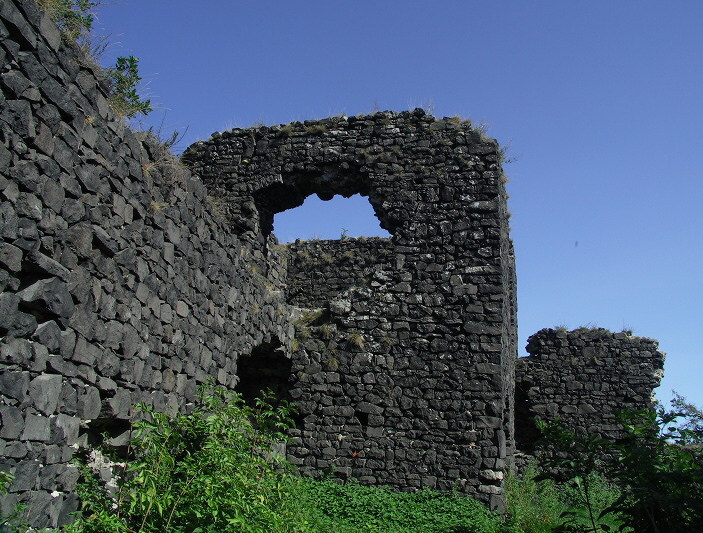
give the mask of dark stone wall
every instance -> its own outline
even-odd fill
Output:
[[[354,287],[368,286],[371,281],[371,275],[377,270],[390,270],[395,260],[391,240],[384,238],[352,238],[341,240],[327,240],[297,241],[286,246],[289,251],[287,270],[286,300],[290,305],[306,308],[324,307],[329,300],[343,292]]]
[[[589,329],[583,328],[571,331],[563,329],[544,329],[528,338],[527,350],[530,356],[518,359],[515,378],[515,439],[518,450],[532,453],[538,435],[533,422],[534,417],[547,421],[559,418],[570,429],[581,434],[598,434],[605,438],[616,439],[621,435],[622,427],[617,423],[616,414],[619,410],[650,408],[653,404],[653,389],[658,387],[662,377],[665,354],[659,351],[657,340],[632,336],[626,332],[613,333],[601,328]]]
[[[28,505],[31,525],[55,527],[78,507],[73,491],[78,473],[69,463],[77,445],[95,441],[104,430],[122,443],[134,403],[143,402],[161,409],[176,409],[193,400],[197,387],[210,378],[227,388],[236,385],[237,355],[250,354],[260,346],[288,344],[292,329],[280,311],[286,274],[281,261],[239,240],[213,211],[216,206],[201,183],[150,136],[131,131],[109,106],[101,75],[76,49],[65,44],[54,24],[29,1],[5,0],[0,4],[0,89],[0,454],[0,468],[16,476],[0,506],[5,516],[18,500]]]
[[[265,250],[275,213],[301,205],[311,193],[328,200],[335,195],[367,195],[381,226],[393,235],[388,239],[297,242],[289,246],[287,300],[295,306],[319,308],[321,315],[302,314],[292,349],[292,396],[301,409],[300,423],[289,451],[290,459],[311,475],[327,470],[340,477],[352,476],[371,484],[388,484],[405,490],[424,486],[445,489],[458,486],[495,506],[500,506],[503,474],[512,446],[512,390],[515,343],[514,260],[509,235],[506,199],[498,146],[465,123],[452,118],[437,119],[419,110],[401,113],[384,112],[360,117],[340,117],[281,126],[226,131],[189,148],[184,158],[225,204],[233,232]]]

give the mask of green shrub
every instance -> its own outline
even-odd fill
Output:
[[[142,100],[137,93],[136,88],[141,78],[138,73],[138,59],[133,56],[126,57],[118,57],[115,66],[105,70],[111,83],[110,103],[119,116],[130,117],[140,113],[145,115],[152,111],[150,100]]]
[[[615,446],[619,459],[610,469],[611,478],[620,480],[623,487],[623,493],[606,512],[619,512],[626,525],[638,532],[699,532],[703,530],[703,458],[700,453],[703,442],[703,420],[698,409],[666,411],[661,408],[656,411],[638,411],[625,413],[620,417],[625,426],[626,436]],[[675,409],[687,406],[683,401],[678,405],[674,402]],[[685,419],[682,424],[676,425],[679,418]]]
[[[39,7],[48,13],[52,19],[57,25],[64,38],[69,41],[77,41],[88,38],[94,18],[92,11],[99,3],[86,0],[36,0]]]
[[[94,44],[94,39],[91,34],[93,22],[95,17],[93,11],[101,2],[85,0],[37,0],[38,6],[49,14],[52,19],[57,25],[65,40],[77,42],[84,51],[91,61],[98,62],[99,51],[103,50],[107,43]],[[138,59],[133,56],[118,57],[114,66],[103,70],[104,74],[111,83],[110,103],[119,116],[130,118],[140,113],[146,115],[152,110],[150,100],[142,100],[137,93],[136,89],[141,79],[138,73]]]
[[[130,451],[133,457],[117,475],[119,489],[113,497],[85,466],[79,492],[82,502],[82,516],[66,531],[89,533],[138,531],[142,533],[161,532],[267,532],[292,531],[290,524],[300,521],[297,507],[290,496],[295,480],[285,468],[286,462],[271,451],[274,445],[285,439],[284,431],[291,425],[291,407],[284,403],[274,408],[269,402],[270,397],[256,400],[255,408],[246,406],[239,395],[217,389],[203,391],[199,403],[190,415],[169,416],[142,405],[137,407],[144,419],[134,423]]]
[[[565,476],[573,494],[580,495],[581,503],[588,512],[589,531],[612,531],[617,526],[620,531],[653,532],[700,532],[703,519],[703,459],[700,453],[703,442],[703,412],[678,396],[673,403],[675,410],[669,412],[662,408],[624,412],[619,415],[624,431],[623,437],[614,442],[592,436],[582,437],[564,430],[557,422],[540,425],[547,444],[559,452],[548,466],[558,468]],[[579,518],[578,513],[573,509],[564,514],[566,527],[575,524]],[[598,473],[607,479],[617,481],[618,491],[611,484],[603,483],[594,489],[594,480],[603,479]],[[613,459],[601,464],[598,458],[610,455]],[[565,527],[559,531],[577,531]]]
[[[328,479],[319,481],[292,475],[285,460],[272,453],[272,447],[285,438],[283,432],[290,427],[291,407],[285,403],[272,408],[270,396],[257,400],[254,408],[245,405],[239,395],[218,389],[206,389],[191,414],[169,416],[142,405],[137,409],[143,419],[134,423],[129,449],[130,460],[117,471],[117,491],[111,494],[97,475],[86,466],[81,466],[82,478],[79,485],[82,513],[75,523],[65,528],[65,533],[157,533],[217,533],[240,532],[275,533],[355,533],[359,532],[396,533],[508,533],[502,519],[468,496],[427,490],[411,493],[397,493],[382,487],[364,487],[353,481],[342,485]]]

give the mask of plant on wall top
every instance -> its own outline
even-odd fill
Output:
[[[137,93],[136,88],[141,78],[138,73],[138,59],[133,56],[126,57],[118,57],[115,66],[106,70],[111,83],[111,89],[110,102],[114,109],[120,116],[131,117],[140,113],[146,115],[152,110],[149,99],[142,100]]]
[[[91,37],[92,26],[94,19],[93,10],[100,2],[85,0],[37,0],[38,6],[49,14],[52,19],[57,25],[65,40],[75,42],[96,62],[104,45],[94,47]],[[140,98],[136,89],[141,79],[138,73],[138,59],[133,56],[118,57],[114,66],[109,68],[103,69],[103,73],[110,82],[111,86],[109,101],[118,115],[129,118],[141,113],[145,115],[152,111],[150,100]]]

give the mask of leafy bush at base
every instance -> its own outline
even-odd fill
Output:
[[[112,496],[84,466],[84,479],[79,491],[83,504],[82,517],[67,531],[88,533],[138,531],[143,533],[170,532],[202,533],[207,532],[274,532],[297,531],[289,525],[299,520],[298,509],[291,497],[289,487],[295,487],[293,477],[286,469],[284,459],[271,451],[277,443],[285,440],[284,430],[290,426],[291,407],[284,403],[275,408],[264,399],[257,400],[255,407],[246,406],[239,395],[215,389],[203,393],[200,403],[190,415],[177,414],[172,416],[156,412],[145,406],[138,406],[145,419],[133,424],[133,437],[130,443],[131,460],[117,472],[117,492]]]
[[[394,492],[388,488],[362,486],[353,481],[341,484],[329,479],[323,480],[300,479],[304,489],[301,493],[312,513],[310,519],[315,531],[342,533],[371,532],[378,533],[486,533],[504,531],[502,519],[475,500],[465,495],[425,490],[414,492]]]
[[[574,493],[580,496],[587,511],[590,525],[587,529],[562,528],[557,531],[634,531],[638,533],[691,532],[703,532],[703,413],[678,395],[673,403],[675,410],[667,411],[661,407],[652,410],[624,411],[619,416],[625,434],[616,443],[593,435],[581,436],[565,430],[558,421],[540,424],[547,445],[559,452],[546,465],[555,469]],[[613,500],[609,505],[606,500],[591,499],[590,482],[597,478],[617,481],[617,489],[609,489]],[[574,526],[578,514],[570,511],[562,514],[567,520],[564,525]],[[601,462],[604,457],[612,458]]]
[[[534,463],[530,463],[521,476],[513,474],[506,476],[504,492],[507,523],[523,533],[549,533],[561,523],[560,516],[567,508],[564,498],[552,480],[545,480],[537,481],[538,470]]]

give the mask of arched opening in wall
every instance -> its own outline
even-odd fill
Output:
[[[301,206],[277,213],[274,217],[274,234],[281,243],[293,242],[297,239],[306,240],[318,239],[327,240],[350,238],[363,236],[368,237],[391,237],[390,233],[382,228],[368,197],[358,194],[345,198],[340,195],[336,195],[330,200],[324,201],[314,194],[307,197]]]
[[[255,348],[250,355],[240,356],[237,362],[237,373],[239,381],[235,388],[236,392],[240,393],[247,405],[253,406],[257,397],[261,397],[261,392],[270,389],[273,393],[275,400],[280,401],[290,401],[291,377],[292,361],[286,357],[280,342],[275,341],[270,343],[265,343]]]

